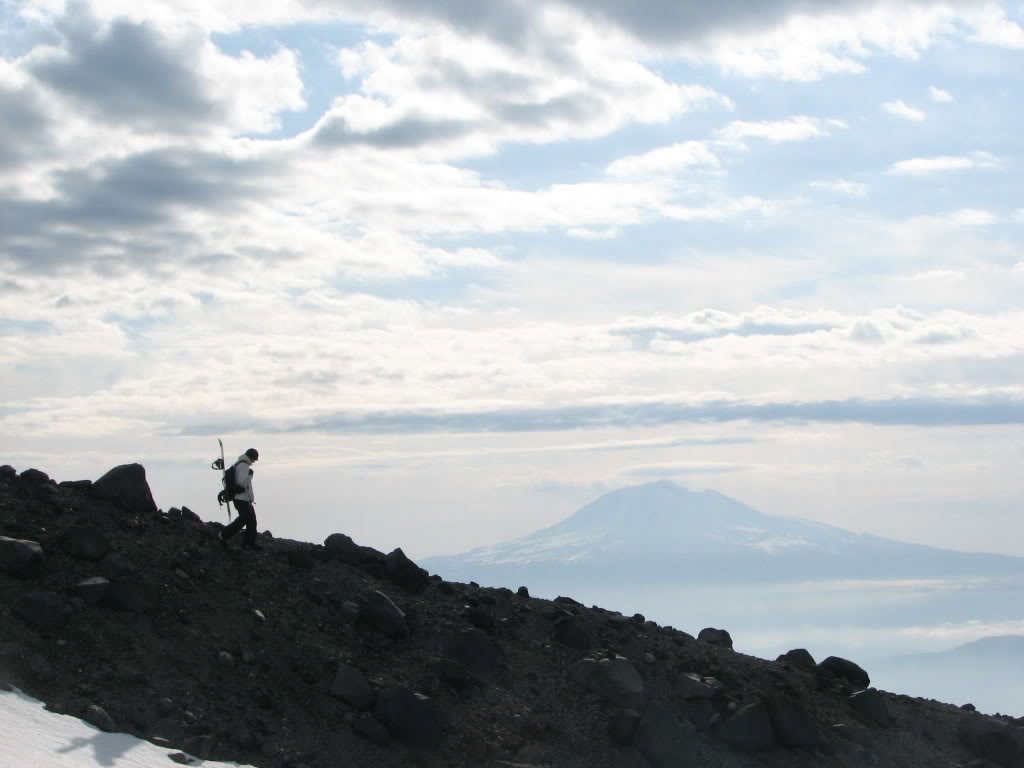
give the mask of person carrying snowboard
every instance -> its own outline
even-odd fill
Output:
[[[236,491],[233,500],[238,516],[217,535],[224,548],[228,547],[228,540],[244,526],[246,530],[243,537],[243,548],[258,550],[262,548],[257,542],[257,521],[253,506],[254,496],[252,485],[253,470],[251,465],[259,459],[259,452],[254,448],[250,448],[240,456],[234,466]]]

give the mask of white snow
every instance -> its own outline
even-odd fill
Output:
[[[172,768],[179,764],[170,760],[169,756],[181,750],[160,747],[130,735],[103,732],[75,717],[53,713],[44,709],[42,703],[18,691],[9,692],[0,690],[0,766],[7,768]],[[209,761],[193,758],[188,765],[209,768],[220,766],[236,766],[240,764]]]

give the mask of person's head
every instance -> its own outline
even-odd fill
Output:
[[[257,461],[259,457],[258,451],[254,448],[251,448],[245,451],[245,455],[252,461]]]

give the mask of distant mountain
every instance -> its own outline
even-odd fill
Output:
[[[996,711],[1017,716],[1024,714],[1024,635],[1003,635],[988,637],[941,652],[892,656],[867,662],[874,684],[886,690],[910,691],[919,696],[944,700],[957,704],[973,703],[979,710],[991,713]]]
[[[715,491],[694,492],[670,481],[659,481],[609,492],[555,525],[514,540],[482,547],[457,555],[426,558],[423,566],[449,579],[513,586],[517,583],[557,583],[564,587],[627,580],[632,584],[662,584],[699,579],[700,583],[779,582],[829,579],[938,578],[1024,574],[1024,558],[961,552],[896,541],[802,519],[765,514]]]

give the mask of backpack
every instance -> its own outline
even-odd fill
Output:
[[[239,462],[238,462],[223,470],[222,483],[224,489],[218,493],[217,499],[220,507],[234,500],[235,496],[246,490],[236,482],[236,469]]]

